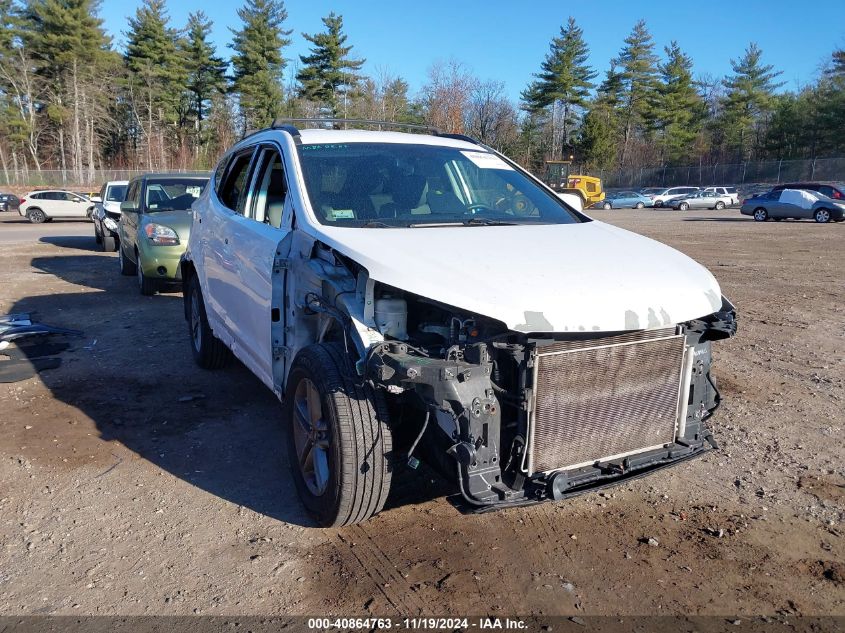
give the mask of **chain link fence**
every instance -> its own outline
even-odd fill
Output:
[[[595,174],[601,177],[605,188],[671,187],[688,185],[695,186],[724,185],[740,186],[752,183],[777,183],[800,181],[845,181],[845,158],[819,158],[821,159],[757,161],[731,164],[695,165],[680,167],[663,166],[659,167],[633,168],[605,171]]]
[[[115,169],[97,170],[86,170],[81,179],[75,172],[68,170],[22,170],[0,169],[0,187],[15,187],[40,188],[51,187],[99,190],[104,182],[119,180],[129,180],[135,176],[146,173],[150,170]]]
[[[741,186],[750,183],[775,183],[814,180],[845,181],[845,158],[824,158],[824,159],[757,161],[731,164],[695,165],[680,167],[663,166],[659,167],[629,168],[606,171],[585,170],[583,166],[573,166],[572,173],[585,173],[601,177],[605,188],[622,188],[725,185]],[[147,170],[124,170],[118,169],[86,171],[81,181],[74,173],[68,170],[8,170],[0,170],[0,187],[25,187],[29,188],[58,187],[86,188],[92,190],[98,190],[104,182],[115,180],[128,180],[137,175],[144,174]]]

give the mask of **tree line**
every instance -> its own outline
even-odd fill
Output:
[[[276,117],[343,117],[429,124],[445,131],[469,134],[539,171],[545,160],[573,157],[593,170],[664,164],[708,164],[771,158],[785,159],[837,155],[845,153],[845,50],[836,50],[816,81],[796,91],[781,92],[780,72],[764,62],[762,50],[752,42],[723,79],[694,73],[693,61],[674,40],[659,53],[645,22],[638,21],[603,75],[589,64],[589,48],[583,32],[572,17],[562,25],[516,103],[509,99],[502,81],[481,79],[456,59],[432,63],[425,84],[413,95],[406,80],[385,68],[366,73],[366,62],[348,41],[341,14],[325,15],[320,32],[294,35],[283,0],[244,0],[225,55],[209,40],[213,24],[201,10],[190,14],[185,25],[173,25],[164,0],[146,0],[128,20],[125,49],[118,52],[98,16],[98,0],[0,0],[0,170],[62,169],[81,182],[99,168],[170,169],[207,168],[246,131],[266,126]],[[287,53],[294,37],[302,36],[310,52],[295,59]]]

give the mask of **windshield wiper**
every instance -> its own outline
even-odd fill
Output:
[[[393,228],[392,225],[376,220],[369,220],[360,226],[362,228]]]
[[[517,223],[481,217],[473,217],[462,222],[463,225],[468,226],[513,226]]]

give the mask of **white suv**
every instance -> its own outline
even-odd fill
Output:
[[[19,210],[20,215],[26,217],[33,223],[40,223],[57,218],[89,218],[94,208],[94,203],[86,197],[70,192],[62,190],[44,190],[27,193],[21,200]]]
[[[735,187],[727,187],[711,186],[703,189],[704,192],[712,192],[723,198],[730,200],[729,205],[735,205],[739,203],[739,193]]]
[[[699,191],[699,187],[674,187],[665,189],[649,196],[653,199],[653,206],[656,208],[671,206],[670,202],[678,198],[695,193]]]
[[[507,158],[466,136],[296,128],[281,121],[238,142],[217,165],[213,180],[193,206],[193,226],[181,267],[191,349],[199,366],[220,369],[233,353],[281,399],[291,471],[304,504],[322,526],[363,522],[383,507],[396,466],[403,461],[410,477],[421,456],[452,479],[466,508],[478,510],[558,499],[703,453],[715,443],[705,424],[720,400],[710,373],[710,342],[735,333],[735,311],[708,270],[669,246],[597,221],[570,208],[549,188]]]

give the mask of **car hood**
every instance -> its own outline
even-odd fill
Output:
[[[321,226],[317,231],[320,239],[365,267],[374,280],[439,302],[502,321],[511,330],[527,332],[561,332],[637,330],[676,324],[711,314],[722,307],[720,285],[708,270],[682,253],[656,241],[597,221],[565,225],[442,227],[403,229],[360,229]]]
[[[187,244],[190,234],[192,223],[192,212],[188,210],[183,211],[168,211],[145,213],[142,217],[142,224],[155,223],[170,227],[176,232],[180,240],[183,244]]]

